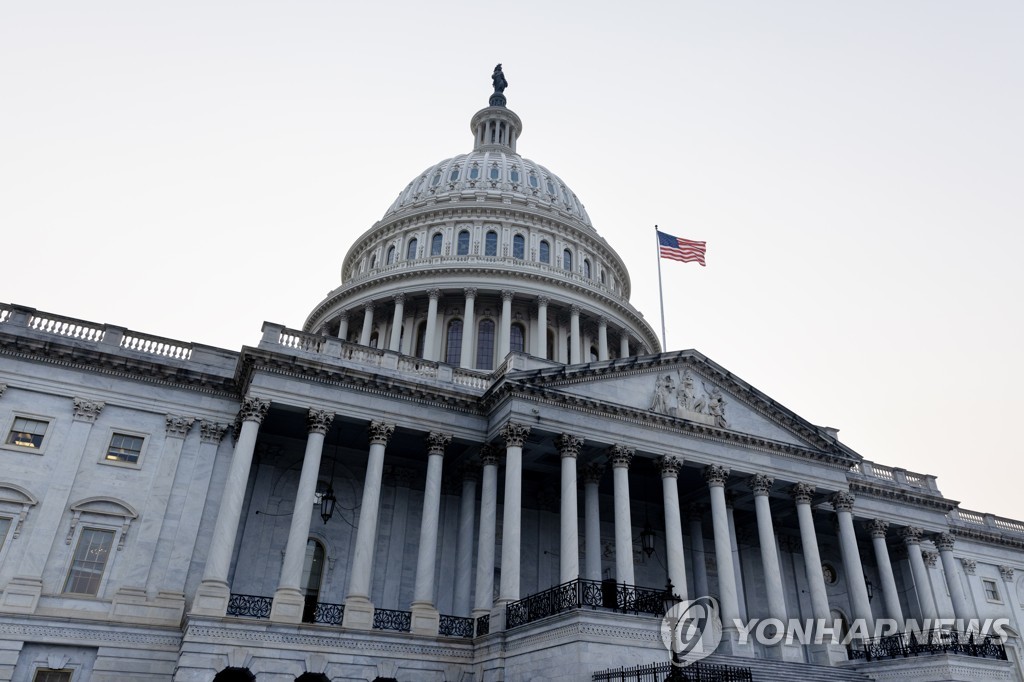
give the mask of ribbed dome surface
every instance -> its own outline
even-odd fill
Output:
[[[533,204],[554,210],[592,230],[592,225],[584,207],[577,197],[558,176],[539,164],[516,154],[494,149],[479,149],[440,162],[428,168],[407,185],[385,214],[383,220],[388,220],[407,211],[433,204],[452,201],[477,201],[482,193],[485,200],[522,205]]]

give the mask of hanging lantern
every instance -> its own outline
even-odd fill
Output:
[[[654,544],[655,534],[648,521],[640,534],[641,547],[646,556],[649,557],[654,553]]]
[[[334,494],[332,486],[329,483],[321,497],[321,516],[325,524],[326,524],[333,514],[337,500]]]

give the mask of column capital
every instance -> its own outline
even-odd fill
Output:
[[[727,480],[730,474],[730,469],[721,465],[713,464],[706,466],[703,471],[704,480],[708,483],[709,487],[723,487]]]
[[[906,545],[919,545],[924,532],[921,528],[918,527],[908,526],[900,529],[899,535]]]
[[[531,431],[531,427],[520,423],[509,421],[499,431],[499,435],[506,441],[506,447],[522,447],[526,438]]]
[[[201,442],[208,443],[219,443],[223,438],[230,426],[228,425],[205,420],[201,420],[200,427]]]
[[[74,420],[78,421],[95,422],[106,403],[99,401],[91,401],[86,399],[75,397],[73,400],[73,414]]]
[[[1009,582],[1013,582],[1014,576],[1014,569],[1007,565],[999,565],[998,568],[1002,577],[1004,581]]]
[[[581,312],[581,308],[578,304],[573,304],[569,306],[570,315],[578,316]]]
[[[544,307],[548,306],[550,302],[550,298],[547,296],[537,296],[537,302],[539,306],[544,306]]]
[[[464,481],[470,480],[475,481],[479,481],[480,477],[480,465],[478,462],[470,461],[465,461],[459,468],[460,479]]]
[[[330,430],[335,414],[327,410],[319,410],[311,407],[308,412],[306,421],[308,433],[312,434],[314,433],[324,435]]]
[[[934,568],[937,564],[938,556],[939,556],[937,552],[935,552],[924,550],[922,553],[922,557],[927,567]]]
[[[659,468],[662,478],[678,478],[678,475],[683,465],[683,459],[677,456],[668,454],[660,456],[656,461]]]
[[[951,551],[955,544],[955,539],[953,535],[944,532],[937,535],[932,539],[937,549],[941,551],[946,550]]]
[[[789,492],[796,504],[811,504],[816,490],[816,486],[801,482],[798,482],[790,488]]]
[[[582,470],[582,477],[585,484],[593,483],[595,484],[599,484],[604,472],[604,466],[594,462],[592,462],[585,465]]]
[[[965,574],[970,575],[976,575],[976,570],[977,564],[976,560],[968,558],[962,558],[961,561]]]
[[[698,502],[694,502],[686,506],[685,511],[686,516],[691,520],[695,520],[700,521],[702,518],[707,508],[706,504]]]
[[[165,423],[166,435],[170,437],[185,438],[196,419],[192,417],[180,416],[169,414],[165,416]]]
[[[501,291],[501,297],[504,302],[509,302],[513,300],[514,296],[514,291],[505,289]]]
[[[438,288],[431,288],[426,291],[428,298],[432,300],[438,300],[441,296],[441,290]]]
[[[600,315],[598,318],[598,326],[599,328],[603,327],[606,328],[609,321],[606,315]]]
[[[482,466],[497,466],[500,462],[500,450],[494,446],[486,443],[480,450],[479,456]]]
[[[869,522],[868,527],[872,538],[885,538],[890,524],[885,520],[876,518]]]
[[[238,417],[240,422],[251,421],[261,424],[270,407],[270,401],[265,399],[254,396],[246,396],[242,401],[240,408]]]
[[[395,425],[381,421],[371,421],[369,427],[369,440],[371,445],[377,444],[386,446],[395,429]]]
[[[774,478],[768,475],[759,473],[754,475],[747,479],[748,488],[752,491],[755,496],[765,496],[769,495],[774,483]]]
[[[609,449],[609,454],[613,468],[623,468],[628,469],[635,454],[635,449],[619,444],[614,444]]]
[[[397,304],[404,304],[406,297],[406,293],[397,293],[392,296],[393,301]]]
[[[855,499],[855,496],[851,493],[847,491],[838,491],[832,495],[831,500],[833,507],[836,512],[852,512]]]
[[[364,310],[367,312],[372,312],[375,308],[375,302],[371,300],[371,301],[366,302],[363,306]]]
[[[578,457],[585,439],[581,437],[566,433],[563,433],[555,438],[555,444],[559,451],[562,458],[570,457],[574,459]]]
[[[476,298],[477,294],[477,288],[464,288],[464,294],[465,298],[471,300]]]
[[[345,309],[339,311],[338,316],[337,316],[339,320],[346,320],[346,322],[349,318],[349,310]]]
[[[452,439],[452,434],[437,432],[429,432],[425,438],[428,448],[428,455],[439,455],[443,456],[447,445]]]
[[[8,387],[6,383],[0,383],[0,398],[2,398]]]

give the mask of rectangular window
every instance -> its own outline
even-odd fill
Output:
[[[38,669],[35,674],[32,682],[71,682],[73,670],[66,670]]]
[[[1001,600],[996,582],[991,580],[983,580],[984,589],[987,600],[991,602],[1000,602]]]
[[[16,417],[6,442],[6,444],[35,449],[40,449],[48,426],[48,422],[40,420],[23,417]]]
[[[139,457],[142,451],[143,439],[142,437],[118,433],[114,433],[104,459],[109,461],[134,464],[138,463]]]
[[[113,543],[115,531],[85,528],[81,532],[75,551],[72,563],[64,589],[64,593],[89,595],[94,596],[98,594],[101,581]]]

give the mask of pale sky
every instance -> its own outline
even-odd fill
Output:
[[[841,440],[870,460],[939,476],[939,489],[968,509],[1024,518],[1021,494],[1022,327],[1024,179],[1024,4],[1018,0],[898,1],[400,3],[53,0],[0,5],[0,226],[4,239],[0,301],[232,350],[258,343],[264,319],[300,328],[309,310],[339,283],[340,264],[351,241],[374,223],[411,179],[439,160],[471,150],[470,117],[487,103],[493,64],[504,63],[509,105],[525,122],[518,150],[561,176],[585,204],[596,228],[623,257],[633,276],[633,304],[660,330],[653,228],[708,242],[708,267],[664,261],[668,349],[695,348],[813,423],[839,427]]]

